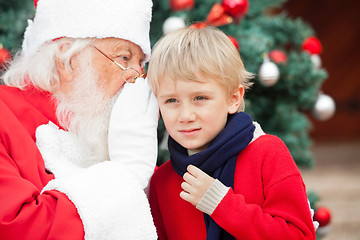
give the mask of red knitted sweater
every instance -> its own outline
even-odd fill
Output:
[[[211,216],[220,226],[231,234],[237,239],[245,240],[294,239],[315,239],[315,234],[307,199],[305,187],[299,171],[284,143],[277,137],[270,135],[264,135],[255,140],[238,155],[234,183],[234,188],[229,190]],[[206,239],[206,230],[203,213],[187,202],[180,198],[179,194],[182,190],[180,186],[183,180],[173,169],[169,161],[157,169],[151,180],[150,187],[150,203],[155,223],[160,240],[164,239],[177,240],[197,240]]]

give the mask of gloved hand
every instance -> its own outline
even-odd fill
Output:
[[[110,160],[123,163],[134,175],[143,189],[147,186],[150,178],[153,173],[156,164],[157,156],[157,128],[159,113],[157,101],[148,84],[147,79],[140,78],[133,84],[125,84],[113,108],[110,118],[108,140],[109,152]]]
[[[76,138],[69,132],[59,129],[56,125],[49,121],[49,124],[45,124],[38,127],[36,131],[36,143],[40,151],[44,161],[46,169],[50,171],[54,174],[56,178],[62,177],[73,174],[78,173],[84,169],[76,165],[76,162],[78,162],[82,156],[80,145],[76,143]]]
[[[111,240],[124,239],[149,239],[153,240],[157,239],[155,226],[154,226],[147,197],[137,181],[124,164],[110,161],[105,161],[97,163],[85,168],[79,167],[76,163],[81,162],[86,155],[80,147],[75,137],[69,132],[61,130],[55,125],[50,123],[38,127],[36,133],[37,145],[43,157],[46,168],[54,173],[55,179],[48,182],[46,186],[42,189],[41,194],[47,194],[48,191],[56,190],[65,194],[75,206],[84,225],[85,239],[107,239]]]
[[[153,240],[157,239],[155,226],[154,226],[147,197],[137,181],[124,164],[113,161],[105,161],[97,163],[85,168],[79,166],[75,163],[81,162],[86,155],[82,154],[82,151],[75,137],[69,132],[60,129],[55,125],[50,123],[39,126],[36,132],[36,143],[43,157],[47,169],[53,172],[56,178],[48,182],[46,186],[42,189],[41,194],[48,194],[48,191],[56,190],[65,194],[75,206],[84,225],[85,239],[107,239],[111,240],[124,239],[149,239]]]

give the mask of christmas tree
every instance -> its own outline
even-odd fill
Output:
[[[35,10],[34,5],[32,1],[16,0],[7,1],[1,0],[0,3],[0,71],[5,62],[10,60],[11,54],[16,52],[20,49],[23,38],[24,31],[27,25],[27,19],[32,19],[34,15]]]

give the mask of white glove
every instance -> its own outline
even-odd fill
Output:
[[[110,118],[108,140],[110,160],[123,163],[135,176],[142,188],[146,188],[155,168],[157,157],[157,128],[159,113],[157,101],[148,84],[147,80],[140,78],[133,84],[125,84],[113,108]]]
[[[36,132],[36,143],[43,157],[46,168],[54,173],[55,179],[49,181],[40,194],[47,194],[46,192],[52,190],[56,190],[65,194],[74,204],[84,225],[85,239],[89,240],[106,239],[110,240],[127,239],[152,240],[157,239],[155,226],[153,222],[147,197],[132,173],[130,173],[124,164],[116,162],[106,161],[98,163],[86,168],[79,167],[76,162],[84,156],[76,140],[71,133],[59,129],[56,125],[51,123],[39,126]]]
[[[68,175],[77,174],[84,169],[76,165],[82,157],[82,152],[79,145],[76,141],[76,138],[69,132],[62,130],[57,126],[50,121],[49,124],[45,124],[38,127],[36,131],[36,143],[40,151],[44,161],[46,169],[52,172],[55,176],[55,178],[63,177]]]

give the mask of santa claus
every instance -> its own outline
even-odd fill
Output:
[[[152,5],[151,0],[106,0],[102,1],[88,0],[35,0],[36,12],[34,20],[30,20],[24,36],[22,49],[15,57],[2,77],[4,84],[0,89],[0,239],[157,239],[146,195],[144,191],[154,170],[157,156],[157,143],[156,132],[158,116],[158,106],[146,80],[142,78],[142,68],[150,57],[149,31]]]

